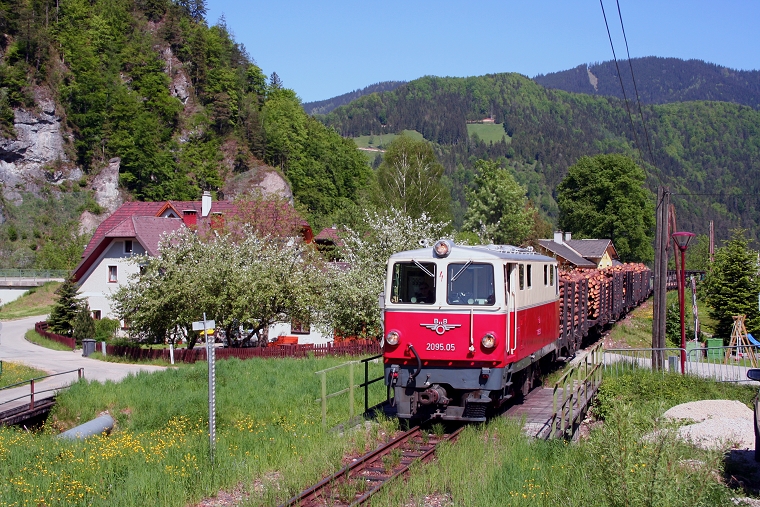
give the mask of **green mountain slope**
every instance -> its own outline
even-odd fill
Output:
[[[741,71],[694,59],[684,60],[675,58],[645,57],[631,59],[630,63],[626,60],[619,61],[617,67],[614,61],[579,66],[568,70],[533,77],[534,81],[548,88],[559,89],[572,92],[623,98],[618,70],[619,69],[628,99],[635,100],[637,89],[641,102],[655,104],[703,100],[732,102],[760,109],[760,70]],[[631,77],[631,67],[636,76],[636,88]]]
[[[758,197],[760,169],[760,113],[749,107],[721,102],[692,102],[645,106],[646,133],[639,118],[634,118],[635,134],[623,103],[615,98],[572,93],[544,88],[533,81],[517,74],[495,74],[468,78],[446,78],[426,77],[401,86],[395,91],[365,96],[324,116],[322,121],[345,136],[375,135],[409,129],[417,130],[428,140],[436,143],[454,187],[453,195],[462,202],[460,187],[470,181],[467,171],[473,159],[481,157],[504,157],[520,181],[528,185],[530,197],[550,216],[555,215],[554,191],[569,167],[582,155],[618,152],[627,154],[638,160],[643,156],[650,188],[665,184],[678,194],[674,198],[679,210],[679,227],[705,233],[710,219],[716,220],[716,231],[725,236],[729,228],[740,224],[753,232],[760,221]],[[502,124],[510,142],[488,143],[471,139],[467,133],[467,122],[489,117]]]

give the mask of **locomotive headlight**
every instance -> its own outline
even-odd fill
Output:
[[[400,335],[398,331],[392,330],[387,333],[386,338],[386,343],[390,345],[397,345],[399,341]]]
[[[448,240],[441,239],[436,242],[434,246],[434,252],[437,257],[441,258],[446,257],[450,254],[452,247],[452,242]]]
[[[483,347],[486,348],[490,349],[495,347],[496,343],[496,339],[493,333],[487,333],[482,337],[481,342]]]

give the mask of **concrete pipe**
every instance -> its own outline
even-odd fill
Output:
[[[110,415],[106,414],[64,432],[58,435],[58,438],[73,440],[85,439],[91,436],[109,432],[113,429],[114,421]]]

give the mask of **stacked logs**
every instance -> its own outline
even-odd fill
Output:
[[[649,270],[645,265],[637,263],[628,263],[600,269],[585,269],[579,268],[568,271],[559,271],[559,279],[564,282],[578,282],[586,279],[588,288],[588,319],[595,320],[599,318],[603,309],[603,301],[609,302],[613,298],[612,287],[612,281],[619,272],[623,276],[627,273],[641,273]],[[581,304],[579,291],[576,291],[575,297],[569,303],[577,307]],[[564,302],[564,292],[566,285],[560,284],[560,299]],[[622,297],[625,298],[626,285],[622,283]]]

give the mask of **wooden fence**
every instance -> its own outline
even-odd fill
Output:
[[[328,344],[281,345],[265,347],[241,348],[216,348],[215,355],[217,359],[227,359],[232,358],[247,359],[259,357],[267,358],[304,357],[310,354],[317,357],[349,355],[380,354],[381,350],[379,342],[370,340],[358,340],[349,342],[343,342],[336,345]],[[134,360],[161,360],[170,361],[170,351],[166,349],[154,349],[126,346],[118,346],[106,344],[106,354],[124,357]],[[206,361],[205,345],[201,344],[192,349],[180,348],[174,350],[174,358],[175,362],[193,363],[197,361]],[[48,338],[70,346],[74,349],[74,339],[47,332],[47,322],[38,322],[35,326],[35,331]],[[101,351],[101,343],[96,343],[96,351]]]
[[[42,336],[51,340],[58,342],[71,348],[72,350],[76,348],[76,343],[74,338],[67,337],[50,332],[47,331],[48,327],[47,322],[43,321],[35,323],[35,331]]]

